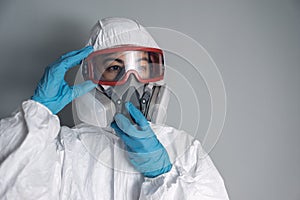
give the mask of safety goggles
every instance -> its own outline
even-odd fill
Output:
[[[102,85],[120,85],[125,83],[128,78],[130,74],[134,74],[138,81],[145,83],[154,82],[162,80],[164,76],[164,63],[163,54],[162,50],[154,48],[148,48],[136,46],[131,46],[127,45],[129,46],[124,46],[113,48],[96,51],[92,53],[85,59],[83,73],[86,79],[91,79],[94,83]]]

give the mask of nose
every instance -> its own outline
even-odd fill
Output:
[[[131,102],[135,105],[139,105],[139,100],[140,96],[137,90],[140,85],[140,84],[135,75],[134,74],[130,74],[126,82],[126,85],[128,85],[128,87],[127,89],[123,95],[122,99],[124,103],[125,102],[129,101]]]
[[[133,86],[137,86],[137,84],[141,84],[140,83],[136,74],[137,73],[131,72],[130,73],[126,81],[126,84]]]

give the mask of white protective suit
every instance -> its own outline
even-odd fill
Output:
[[[186,133],[167,126],[151,124],[153,130],[162,144],[166,149],[173,164],[171,171],[154,178],[145,178],[132,167],[126,156],[126,151],[122,151],[124,144],[109,126],[105,128],[93,125],[87,121],[72,128],[60,127],[59,118],[43,105],[30,99],[22,103],[21,109],[12,116],[0,121],[0,199],[16,200],[21,199],[64,199],[69,200],[84,199],[88,200],[97,199],[127,199],[131,200],[140,199],[189,199],[218,200],[229,199],[222,179],[210,158],[206,156],[199,142]],[[90,40],[97,41],[93,44],[95,49],[107,48],[120,43],[116,40],[108,41],[104,45],[103,33],[114,34],[119,30],[113,28],[120,22],[124,27],[133,25],[133,21],[119,18],[109,18],[98,22],[98,32],[95,26]],[[140,45],[144,45],[150,42],[144,38],[142,42],[134,38],[120,38],[131,44],[135,41]],[[134,25],[140,29],[141,25]]]

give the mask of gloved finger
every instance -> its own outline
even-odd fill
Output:
[[[138,152],[143,153],[148,152],[148,150],[149,149],[153,148],[152,146],[153,142],[152,144],[148,143],[148,146],[149,145],[151,145],[151,146],[147,147],[147,144],[147,143],[146,143],[142,141],[146,139],[144,138],[138,139],[134,137],[132,137],[128,135],[121,130],[116,123],[117,122],[113,122],[112,124],[111,122],[111,126],[115,131],[118,136],[119,136],[126,146],[128,151],[133,152]],[[147,150],[146,152],[145,149],[147,149]]]
[[[139,130],[132,124],[131,123],[129,119],[123,115],[118,113],[119,114],[116,114],[114,118],[119,128],[129,136],[131,137],[138,138],[145,138],[153,136],[152,132],[151,131],[147,131]]]
[[[121,138],[122,138],[122,135],[126,134],[117,126],[116,122],[113,122],[112,121],[111,126],[115,131],[117,135]]]
[[[81,49],[72,51],[65,54],[60,57],[61,59],[62,60],[68,57],[73,56],[87,48],[94,48],[92,46],[88,46],[86,47],[85,47]]]
[[[119,128],[124,132],[128,134],[131,132],[131,133],[137,131],[137,130],[132,124],[129,119],[122,114],[118,113],[117,113],[114,118]]]
[[[61,61],[59,67],[61,67],[66,71],[71,68],[77,65],[92,52],[93,52],[93,47],[91,46],[87,46],[81,50],[76,54],[68,57]]]
[[[86,81],[82,83],[75,85],[71,87],[70,87],[72,91],[72,99],[74,99],[78,97],[87,93],[93,89],[98,85],[94,83],[93,82],[89,80],[87,81]]]
[[[129,136],[120,129],[116,123],[117,122],[113,122],[112,121],[111,126],[115,131],[119,137],[123,140],[126,145],[129,145],[132,140]]]
[[[111,123],[111,127],[114,129],[118,136],[120,136],[124,133],[123,132],[117,125],[115,121]]]
[[[59,60],[55,62],[51,65],[47,67],[45,72],[46,76],[50,76],[55,77],[56,80],[60,81],[64,79],[65,74],[67,70],[77,65],[86,57],[93,51],[93,47],[91,46],[89,46],[77,51],[79,52],[62,60]]]
[[[125,105],[126,108],[130,114],[137,124],[138,125],[140,126],[142,130],[146,130],[144,129],[149,126],[149,124],[147,120],[143,114],[142,114],[140,110],[135,107],[131,102],[126,102]]]

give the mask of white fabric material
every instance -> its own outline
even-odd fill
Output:
[[[21,110],[11,117],[0,121],[0,156],[1,160],[0,171],[0,199],[23,199],[64,199],[68,200],[85,199],[128,199],[132,200],[139,199],[175,199],[215,200],[228,199],[223,180],[208,156],[202,158],[204,153],[199,142],[184,132],[173,128],[156,125],[151,125],[161,143],[165,146],[170,156],[173,166],[171,171],[153,179],[145,178],[132,168],[121,150],[123,144],[110,128],[105,129],[84,124],[79,125],[71,129],[67,127],[60,128],[58,116],[52,114],[46,107],[30,99],[22,104]]]
[[[146,47],[159,48],[159,47],[150,34],[146,30],[145,28],[136,21],[124,18],[118,18],[115,17],[111,18],[107,18],[100,20],[96,23],[92,29],[91,33],[90,38],[87,45],[93,46],[95,51],[121,45],[133,45],[142,46]]]

